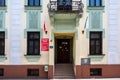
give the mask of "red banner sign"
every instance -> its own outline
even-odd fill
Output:
[[[42,38],[41,41],[41,51],[49,51],[49,39],[47,38]]]

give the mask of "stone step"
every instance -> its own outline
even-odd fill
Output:
[[[72,64],[58,64],[56,65],[55,66],[55,71],[54,78],[57,79],[74,79],[74,75],[73,66]]]
[[[74,74],[74,72],[61,72],[57,71],[57,72],[54,73],[56,74]]]
[[[73,73],[69,72],[55,72],[55,74],[67,74],[65,75],[70,74],[75,74],[72,72]]]
[[[76,77],[72,76],[54,76],[54,79],[74,79]]]
[[[69,70],[55,70],[55,72],[73,72],[73,70],[71,69]]]
[[[55,73],[55,75],[73,75],[75,74],[70,72],[68,73],[64,72],[62,73]]]

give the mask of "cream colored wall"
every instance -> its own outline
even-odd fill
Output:
[[[37,64],[42,65],[50,63],[49,62],[48,58],[49,60],[49,52],[47,51],[40,51],[41,56],[40,57],[39,61],[37,62],[28,62],[25,56],[24,55],[26,54],[27,50],[27,45],[26,47],[27,43],[26,38],[25,39],[23,35],[23,42],[22,40],[23,44],[23,48],[22,46],[23,54],[22,61],[23,59],[22,63],[25,64],[35,64],[39,65]],[[48,32],[47,36],[44,32],[43,30],[43,38],[49,38],[49,20],[48,22],[49,18],[48,20],[49,16],[48,17],[47,3],[50,1],[48,0],[43,0],[43,5],[44,3],[43,7],[43,11],[39,14],[41,14],[41,18],[39,19],[41,19],[40,23],[41,23],[40,27],[43,28],[44,20],[45,22],[45,16],[46,18],[46,25]],[[24,15],[23,23],[23,27],[24,25],[23,30],[26,28],[26,14],[23,10],[23,17]],[[24,3],[24,0],[23,1]],[[24,8],[23,7],[23,9],[24,9]],[[23,34],[24,36],[24,33]]]
[[[79,26],[76,27],[77,30],[78,28],[78,39],[73,41],[75,42],[73,43],[77,43],[73,45],[76,45],[74,49],[74,53],[73,55],[75,59],[75,65],[80,65],[81,63],[81,58],[88,58],[89,50],[89,40],[90,39],[86,38],[86,30],[84,30],[84,26],[86,18],[88,15],[87,11],[86,10],[86,4],[87,0],[83,0],[84,6],[84,11],[83,16],[80,20],[79,22]],[[23,55],[25,55],[27,51],[27,47],[26,44],[27,46],[26,39],[24,37],[24,33],[20,33],[23,34],[22,45],[22,50],[23,54],[22,59],[22,64],[38,64],[40,65],[45,64],[54,65],[54,47],[53,49],[49,49],[49,52],[41,51],[41,56],[38,62],[28,62],[25,56]],[[55,47],[54,46],[54,41],[51,37],[51,32],[54,27],[50,24],[50,20],[48,12],[47,5],[49,2],[49,0],[43,0],[43,11],[39,14],[41,14],[41,28],[43,28],[44,21],[46,21],[46,27],[47,25],[48,34],[46,35],[43,30],[43,38],[48,38],[53,41],[48,45]],[[104,35],[106,35],[104,39],[103,40],[104,44],[103,42],[103,49],[104,54],[106,54],[104,58],[99,62],[92,62],[92,64],[104,64],[108,61],[106,61],[107,52],[106,48],[107,50],[107,44],[106,39],[107,34]],[[5,43],[6,47],[5,46],[6,50],[6,54],[7,53],[6,55],[7,59],[5,62],[1,63],[0,64],[5,64],[9,63],[9,54],[10,50],[9,43],[10,39],[8,34],[8,38],[6,40],[6,45]],[[8,33],[11,33],[10,32],[10,28],[9,30],[10,23],[10,19],[8,18],[10,18],[9,14],[10,16],[9,10],[10,12],[9,8],[8,9],[8,10],[6,14],[6,26],[8,29]],[[107,27],[107,22],[106,24],[107,18],[106,14],[107,16],[106,9],[107,9],[105,6],[105,12],[103,14],[103,19],[104,17],[103,23],[105,31],[106,33]],[[26,14],[24,8],[24,4],[23,6],[23,13],[22,11],[23,19],[23,30],[26,29]],[[87,27],[88,29],[89,20],[88,18]],[[10,3],[9,0],[8,1],[8,7],[9,7]],[[83,30],[85,31],[83,35],[82,33],[82,29]],[[24,0],[22,0],[23,2],[24,3]],[[106,1],[108,0],[104,0]],[[46,16],[46,20],[45,18]]]
[[[86,2],[88,1],[84,0],[83,0],[84,7],[83,11],[84,9],[83,16],[80,20],[79,23],[81,25],[78,26],[79,36],[79,40],[76,42],[80,45],[78,45],[78,49],[77,53],[79,53],[77,57],[78,61],[77,59],[76,65],[80,65],[81,63],[81,58],[85,58],[88,57],[88,51],[89,53],[88,48],[89,50],[88,45],[88,38],[86,38],[86,29],[84,29],[84,26],[86,18],[88,15],[87,10],[86,12],[87,8],[86,10],[87,6]],[[87,22],[87,27],[85,28],[88,28],[89,18]],[[84,30],[84,34],[82,34],[82,30]]]
[[[78,41],[77,39],[76,43],[78,44],[80,44],[75,47],[77,48],[76,51],[77,49],[76,54],[77,54],[76,57],[76,65],[80,65],[81,64],[81,60],[80,62],[81,58],[88,58],[89,50],[89,38],[86,38],[86,33],[86,28],[85,30],[84,29],[83,27],[84,27],[85,22],[87,15],[89,18],[87,11],[86,12],[87,5],[86,7],[87,3],[86,5],[86,0],[83,0],[84,7],[84,11],[83,16],[80,20],[79,24],[80,23],[81,24],[77,27],[79,31],[78,33],[79,35]],[[101,61],[95,61],[90,63],[93,64],[106,64],[107,63],[106,59],[107,61],[106,57],[107,59],[106,55],[107,57],[107,52],[106,48],[107,46],[106,42],[107,36],[106,38],[107,34],[105,34],[105,38],[103,40],[103,54],[105,54],[105,55]],[[107,26],[107,21],[106,23],[107,20],[106,11],[107,13],[106,9],[107,9],[105,6],[105,12],[103,14],[103,27],[105,30],[106,32]],[[87,27],[88,29],[89,26],[89,20],[88,18]],[[83,33],[85,34],[82,34],[82,31],[83,29],[85,32]]]
[[[119,3],[119,7],[118,5],[119,9],[118,7],[119,11],[119,17],[118,15],[119,21],[118,20],[119,23],[119,35],[120,33],[120,1]],[[119,48],[119,65],[120,63],[120,34],[119,36],[118,40],[119,38],[119,44],[118,42]]]
[[[7,39],[5,39],[5,57],[3,57],[7,59],[2,62],[0,62],[0,65],[4,65],[9,64],[9,51],[10,53],[9,40],[10,40],[9,37],[9,28],[10,24],[9,17],[10,17],[9,14],[9,8],[7,8],[7,10],[5,20],[6,21],[5,24],[5,29],[7,29],[8,33],[7,31],[8,35],[7,33]],[[10,5],[9,0],[8,1],[8,7]]]
[[[86,2],[88,1],[84,0],[83,0],[84,6],[84,11],[83,16],[80,20],[79,22],[79,26],[76,27],[77,30],[78,28],[78,39],[73,42],[77,43],[73,45],[77,45],[73,47],[75,47],[73,52],[73,56],[75,59],[75,65],[80,65],[81,63],[81,58],[88,58],[89,50],[89,40],[90,39],[86,38],[86,29],[83,35],[82,32],[83,29],[84,31],[84,26],[86,18],[88,15],[87,11],[86,10]],[[49,54],[49,63],[50,65],[54,65],[54,49],[50,49]],[[51,38],[51,34],[52,32],[51,31],[54,27],[53,26],[48,23],[50,23],[49,16],[48,17],[47,22],[48,20],[47,24],[49,27],[50,35],[49,33],[49,38]],[[96,61],[97,62],[92,62],[92,64],[105,64],[106,62],[106,56],[108,55],[105,55],[103,59],[102,60],[98,62]],[[103,40],[103,54],[105,54],[107,53],[106,48],[107,44],[106,46],[106,36]],[[103,12],[103,18],[104,18],[103,23],[104,21],[103,25],[105,30],[107,28],[106,25],[107,25],[106,20],[105,20],[106,19],[108,18],[106,18],[105,17],[107,17],[106,15],[106,11],[104,14]],[[44,13],[44,11],[44,9],[42,14],[45,13],[47,14],[48,14],[47,8],[44,4],[44,8],[45,10],[46,9]],[[50,43],[50,45],[54,45],[54,41]],[[87,27],[88,29],[89,20],[88,18]],[[49,1],[44,1],[44,3],[49,3]]]

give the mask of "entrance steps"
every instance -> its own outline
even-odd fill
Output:
[[[74,79],[75,77],[74,76],[73,65],[71,64],[56,64],[55,66],[54,79]]]

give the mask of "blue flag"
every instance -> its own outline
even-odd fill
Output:
[[[86,20],[84,26],[84,30],[86,28],[87,20],[88,20],[88,16],[87,15]]]

